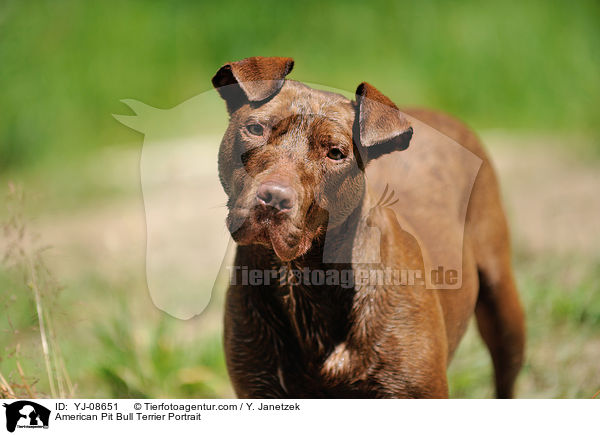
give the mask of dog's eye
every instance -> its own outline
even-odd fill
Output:
[[[250,134],[257,136],[262,136],[264,131],[263,127],[259,124],[254,123],[252,124],[247,124],[246,128]]]
[[[331,148],[328,153],[327,156],[329,158],[333,160],[341,160],[345,158],[346,157],[343,153],[339,148]]]

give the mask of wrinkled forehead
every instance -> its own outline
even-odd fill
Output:
[[[351,101],[339,94],[314,89],[300,83],[288,80],[277,95],[267,102],[248,111],[248,116],[259,121],[266,121],[272,125],[291,120],[295,120],[307,126],[326,125],[341,132],[351,133],[355,112]]]

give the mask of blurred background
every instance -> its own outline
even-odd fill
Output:
[[[418,105],[447,111],[468,123],[483,137],[498,170],[512,231],[516,275],[528,318],[528,355],[517,389],[519,397],[592,397],[600,388],[600,199],[600,4],[596,1],[506,1],[344,2],[322,1],[205,2],[111,1],[100,2],[3,0],[0,4],[0,211],[3,230],[0,247],[0,396],[151,397],[232,397],[221,348],[222,291],[215,293],[205,313],[189,321],[176,320],[153,307],[145,279],[145,226],[139,167],[143,135],[118,123],[110,114],[134,114],[119,100],[131,98],[161,109],[171,108],[211,88],[210,78],[223,63],[251,56],[288,56],[296,59],[292,79],[353,91],[360,82],[369,81],[402,107]],[[472,326],[449,371],[452,397],[493,397],[491,362]],[[215,136],[226,123],[225,107],[221,105],[209,130],[194,133]],[[215,142],[196,140],[196,148]]]

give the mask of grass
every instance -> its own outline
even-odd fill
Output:
[[[150,330],[138,328],[132,332],[129,322],[111,318],[112,324],[100,327],[97,333],[97,347],[103,350],[105,357],[96,368],[97,381],[108,389],[108,396],[119,398],[148,398],[169,397],[186,398],[201,397],[216,398],[228,393],[230,388],[227,379],[220,337],[218,335],[206,338],[198,342],[188,343],[173,338],[175,326],[165,317],[161,317]],[[129,320],[127,316],[121,320]]]
[[[94,164],[74,166],[72,174],[87,173],[83,179],[98,187],[98,194],[87,201],[65,201],[62,214],[43,214],[60,199],[52,195],[56,188],[51,185],[69,177],[69,172],[62,174],[31,200],[37,204],[27,208],[37,216],[36,228],[46,229],[42,235],[61,244],[41,251],[42,239],[31,245],[39,248],[28,251],[35,264],[42,264],[66,284],[63,288],[40,267],[36,267],[45,322],[49,322],[53,332],[45,331],[52,349],[58,350],[59,365],[50,357],[50,375],[45,351],[42,346],[38,299],[31,285],[31,272],[27,261],[11,261],[20,267],[0,268],[0,302],[4,308],[0,320],[1,355],[0,364],[0,393],[5,397],[62,395],[55,378],[62,363],[72,382],[71,394],[78,397],[231,397],[233,393],[226,374],[221,339],[223,293],[215,294],[207,310],[197,318],[187,321],[177,320],[157,310],[148,297],[143,266],[144,244],[136,241],[139,235],[119,233],[127,249],[107,246],[103,232],[111,229],[120,219],[143,224],[143,211],[138,209],[139,198],[135,178],[120,178],[124,169],[137,167],[137,159],[128,152],[122,152],[105,161],[104,182],[96,177]],[[600,344],[600,256],[534,250],[522,239],[516,239],[514,260],[517,282],[527,315],[527,359],[516,390],[520,397],[592,397],[600,388],[598,364]],[[491,360],[472,324],[450,367],[449,378],[452,398],[493,397]],[[6,234],[13,237],[32,225],[21,213]],[[37,175],[31,170],[27,186],[40,186]],[[117,192],[106,187],[119,184],[118,180],[124,182]],[[596,171],[593,162],[586,161],[589,171]],[[3,209],[3,220],[11,216]],[[131,208],[123,208],[123,204],[134,204]],[[510,182],[504,186],[515,188]]]
[[[600,66],[600,4],[594,0],[568,1],[488,2],[439,0],[423,2],[376,0],[366,3],[310,0],[300,3],[271,0],[252,4],[238,0],[223,3],[187,1],[170,4],[137,0],[90,2],[35,0],[8,0],[0,3],[0,84],[0,181],[21,180],[27,193],[20,222],[41,230],[42,239],[54,242],[50,250],[31,248],[10,267],[0,267],[0,396],[151,397],[231,397],[220,346],[221,294],[201,317],[184,323],[158,311],[149,299],[145,281],[143,231],[144,218],[139,175],[140,134],[122,126],[110,114],[131,112],[120,101],[129,97],[164,110],[210,89],[210,78],[222,63],[255,55],[293,56],[297,62],[291,78],[352,91],[361,81],[369,81],[400,105],[420,105],[442,109],[463,118],[476,128],[532,134],[534,138],[559,137],[560,147],[580,156],[582,143],[589,149],[587,163],[596,172],[600,153],[600,82],[596,76]],[[528,357],[518,389],[524,397],[591,397],[600,387],[598,366],[600,342],[599,258],[578,253],[567,255],[553,251],[533,252],[527,244],[517,244],[515,263],[518,283],[528,314]],[[475,331],[471,327],[450,370],[451,391],[454,397],[491,397],[491,362]],[[523,186],[523,178],[507,177],[510,196]],[[0,221],[10,222],[9,209],[0,205]],[[219,123],[203,119],[201,134]],[[202,112],[193,103],[185,122]],[[173,110],[167,124],[177,127],[178,112]],[[581,215],[589,213],[590,204],[583,204]],[[536,183],[536,169],[526,181]],[[64,290],[53,278],[65,283]]]
[[[29,231],[29,223],[21,211],[23,200],[21,194],[11,192],[0,245],[4,259],[0,272],[0,302],[3,306],[0,322],[0,342],[2,346],[0,361],[0,397],[135,397],[139,398],[164,397],[220,397],[232,395],[227,378],[219,333],[212,333],[199,338],[193,332],[199,321],[182,322],[161,313],[152,306],[142,283],[133,281],[126,275],[121,275],[116,283],[94,269],[90,264],[63,290],[47,267],[46,259],[52,259],[52,248],[40,248],[38,238]],[[88,302],[82,303],[82,293]],[[222,302],[216,296],[215,303]]]
[[[22,278],[21,283],[10,283],[18,287],[14,290],[18,295],[12,294],[8,300],[4,300],[6,315],[4,327],[3,336],[10,332],[15,336],[14,349],[9,346],[4,349],[9,361],[13,363],[21,382],[10,382],[11,377],[7,378],[0,374],[0,392],[3,397],[14,397],[18,394],[23,394],[31,398],[37,395],[33,386],[34,382],[28,380],[22,367],[19,352],[21,344],[18,334],[10,314],[19,296],[25,301],[27,311],[35,313],[30,318],[30,323],[34,318],[41,349],[39,353],[45,369],[48,396],[52,398],[73,396],[74,391],[57,338],[54,322],[53,312],[60,288],[43,259],[44,247],[38,245],[36,234],[31,234],[25,222],[21,209],[23,192],[10,183],[8,197],[5,203],[8,209],[8,220],[2,225],[4,240],[3,265],[13,274]]]
[[[139,135],[120,126],[109,114],[122,112],[121,98],[134,98],[156,107],[170,108],[210,88],[210,78],[222,63],[254,55],[287,55],[297,59],[292,78],[353,91],[365,79],[378,87],[400,105],[421,105],[440,108],[470,121],[475,127],[557,132],[578,132],[594,137],[594,147],[599,148],[598,109],[600,57],[597,48],[600,42],[600,4],[593,0],[548,2],[544,0],[491,2],[437,0],[425,2],[378,0],[366,3],[354,0],[345,2],[311,0],[299,3],[270,0],[251,5],[239,0],[224,3],[185,1],[169,4],[137,0],[125,2],[113,0],[92,3],[40,0],[28,2],[9,0],[0,4],[0,81],[5,85],[0,96],[0,170],[7,171],[51,161],[67,162],[98,148],[140,141]]]
[[[518,383],[517,394],[526,397],[553,398],[591,398],[600,387],[600,372],[597,364],[600,339],[600,293],[598,260],[582,268],[580,259],[545,256],[541,258],[524,258],[521,252],[516,259],[516,277],[527,317],[527,350],[526,361]],[[491,397],[493,392],[491,360],[477,333],[473,322],[455,357],[449,373],[451,395],[455,397],[474,398]]]
[[[115,288],[101,278],[88,276],[88,283],[71,283],[76,289],[67,289],[59,300],[66,309],[56,314],[59,325],[58,342],[62,349],[67,370],[76,382],[75,393],[77,397],[132,397],[141,398],[164,397],[230,397],[232,393],[226,373],[222,347],[219,317],[211,317],[211,328],[201,327],[194,321],[178,321],[143,304],[145,289],[126,289],[128,282],[124,281],[121,288]],[[521,397],[591,397],[600,387],[600,374],[597,369],[600,341],[600,304],[597,278],[600,262],[585,268],[583,274],[573,273],[579,266],[571,260],[548,257],[535,260],[518,258],[517,279],[527,313],[528,335],[526,364],[520,377],[518,392]],[[11,337],[11,347],[30,348],[20,358],[26,372],[36,374],[23,382],[16,365],[5,359],[0,362],[0,373],[9,373],[17,395],[28,394],[23,385],[35,385],[35,395],[52,395],[44,371],[34,305],[31,299],[20,298],[11,303],[10,317],[20,331],[15,337],[4,333],[4,337]],[[476,398],[493,396],[491,360],[472,324],[459,349],[449,372],[451,397]],[[80,292],[84,289],[96,308],[80,307],[84,312],[79,311],[69,292]],[[547,273],[551,264],[562,265],[556,272]],[[218,311],[222,300],[218,300],[208,309]],[[81,321],[82,317],[94,317],[94,321]]]

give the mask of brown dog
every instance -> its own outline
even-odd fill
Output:
[[[511,270],[508,232],[495,175],[476,136],[457,121],[441,114],[423,110],[399,112],[391,101],[366,82],[358,86],[356,102],[285,79],[293,65],[292,59],[255,57],[222,66],[212,81],[226,102],[231,120],[219,150],[219,177],[229,199],[227,225],[237,245],[234,271],[249,272],[253,282],[241,278],[228,289],[225,313],[225,347],[228,370],[238,397],[248,398],[305,397],[353,397],[442,398],[448,396],[447,367],[474,310],[480,331],[493,357],[497,397],[510,397],[524,354],[524,319]],[[419,143],[435,145],[451,138],[482,160],[461,220],[459,194],[468,184],[464,159],[453,157],[444,144],[409,169],[421,189],[419,195],[397,205],[416,221],[432,218],[441,244],[453,238],[453,228],[460,228],[462,252],[457,253],[462,267],[458,289],[429,289],[423,280],[408,278],[407,282],[381,285],[338,281],[349,271],[387,269],[413,271],[412,278],[426,276],[425,259],[432,258],[427,248],[404,229],[404,218],[380,203],[396,203],[387,190],[376,205],[366,186],[399,177],[403,170],[402,151]],[[413,119],[424,122],[442,133],[432,134]],[[261,271],[273,271],[278,279],[259,276]],[[306,271],[309,280],[294,275],[291,271]],[[326,281],[310,271],[326,271]],[[381,237],[367,237],[377,227]],[[438,181],[446,176],[443,190]]]

